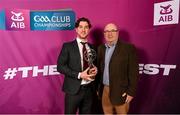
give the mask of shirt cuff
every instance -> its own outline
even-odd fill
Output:
[[[81,74],[79,71],[78,78],[79,79],[81,79],[81,76],[80,78]]]

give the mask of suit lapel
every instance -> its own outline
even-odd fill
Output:
[[[73,53],[72,51],[74,57],[77,57],[78,60],[74,60],[77,61],[80,68],[82,71],[81,62],[81,58],[79,48],[76,40],[75,39],[72,43],[73,50],[72,48]]]
[[[111,64],[111,60],[112,61],[115,56],[116,58],[116,54],[117,56],[120,52],[118,51],[121,50],[121,44],[119,40],[118,40],[113,53],[111,58],[110,61]]]

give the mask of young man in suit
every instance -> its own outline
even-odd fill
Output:
[[[76,39],[70,42],[64,43],[62,49],[58,58],[57,66],[57,70],[61,73],[65,75],[63,86],[63,90],[65,93],[65,114],[76,114],[78,110],[79,114],[90,114],[91,112],[93,99],[94,81],[94,77],[95,77],[97,73],[97,69],[94,65],[92,68],[88,67],[87,60],[85,60],[84,56],[86,51],[95,48],[90,44],[88,42],[88,38],[87,40],[90,31],[91,25],[90,21],[86,18],[82,17],[77,20],[75,24],[75,28],[77,35]]]
[[[111,23],[110,23],[105,26],[104,31],[104,35],[106,43],[98,47],[98,60],[97,58],[98,64],[98,69],[100,76],[101,87],[100,89],[102,89],[99,94],[102,96],[102,102],[103,110],[105,114],[113,114],[114,110],[117,114],[127,114],[127,113],[129,109],[129,105],[131,101],[135,95],[137,82],[138,74],[138,66],[136,54],[134,46],[132,44],[124,43],[120,40],[119,39],[119,32],[118,28],[115,24]]]

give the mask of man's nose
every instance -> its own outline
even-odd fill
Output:
[[[86,28],[82,28],[82,29],[84,32]]]
[[[112,36],[112,32],[108,32],[108,36]]]

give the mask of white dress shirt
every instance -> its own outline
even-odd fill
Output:
[[[79,50],[81,58],[81,62],[82,72],[84,70],[83,67],[83,57],[84,59],[83,55],[83,51],[82,50],[83,46],[81,42],[88,42],[86,41],[88,40],[83,40],[83,41],[79,38],[76,38]],[[90,79],[89,81],[82,79],[81,84],[81,85],[88,84],[95,79]],[[90,50],[90,46],[89,48],[88,44],[85,44],[86,50]],[[81,75],[79,72],[78,77],[80,80],[80,75]]]

